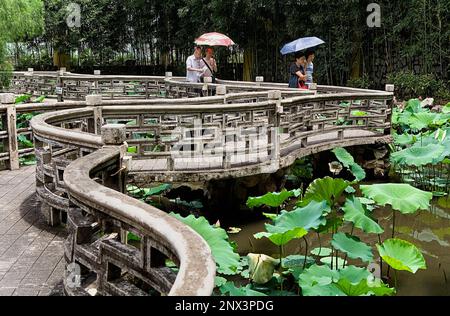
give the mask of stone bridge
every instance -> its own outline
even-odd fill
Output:
[[[204,182],[214,179],[224,179],[271,173],[291,165],[299,158],[332,148],[386,142],[390,139],[393,94],[389,92],[320,86],[315,90],[302,91],[288,89],[284,84],[264,83],[259,77],[256,83],[220,81],[216,84],[191,84],[167,74],[163,77],[86,76],[67,73],[36,73],[30,70],[26,73],[15,73],[12,87],[15,93],[52,96],[61,101],[41,104],[14,105],[14,96],[3,94],[0,110],[2,120],[0,157],[10,169],[17,169],[20,158],[34,152],[37,160],[36,187],[42,210],[50,226],[65,224],[70,234],[64,246],[67,265],[74,262],[80,266],[83,277],[81,286],[73,286],[65,280],[65,292],[70,295],[89,295],[93,290],[100,295],[146,295],[150,294],[189,295],[210,295],[214,288],[215,265],[209,248],[199,235],[159,210],[125,195],[128,179],[144,183],[157,182]],[[28,112],[42,113],[32,119],[29,126],[16,127],[17,116]],[[17,139],[34,140],[34,148],[20,148]],[[178,272],[165,267],[166,258],[176,263]],[[136,245],[128,242],[129,232],[140,238]]]

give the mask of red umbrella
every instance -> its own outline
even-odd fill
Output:
[[[228,47],[236,44],[229,37],[223,34],[214,32],[212,33],[208,33],[204,34],[195,40],[195,44],[201,46],[223,46]]]

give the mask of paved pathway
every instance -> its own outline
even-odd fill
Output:
[[[64,273],[63,244],[66,234],[63,228],[49,228],[40,212],[39,204],[35,196],[35,166],[28,166],[16,171],[0,171],[0,296],[36,296],[57,295],[61,294],[61,281]]]

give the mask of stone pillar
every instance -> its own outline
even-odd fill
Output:
[[[224,85],[220,85],[216,86],[216,95],[219,96],[223,96],[224,102],[222,103],[227,104],[227,96],[226,98],[227,91],[227,87]]]
[[[279,167],[281,147],[281,139],[280,130],[281,120],[281,116],[284,112],[284,109],[282,105],[282,96],[281,91],[276,90],[274,91],[268,91],[268,97],[269,101],[275,102],[275,115],[272,122],[274,128],[269,128],[268,133],[268,142],[272,147],[272,151],[270,148],[268,153],[271,158],[273,165],[277,165],[277,169]]]
[[[101,134],[101,128],[103,124],[102,111],[102,95],[90,95],[86,96],[86,105],[89,107],[94,107],[93,111],[94,113],[93,118],[89,119],[88,120],[88,132],[91,133],[99,135]]]
[[[63,84],[64,86],[63,79],[60,77],[64,76],[65,69],[61,68],[57,73],[56,91],[54,92],[56,93],[58,102],[62,102],[64,101],[63,92]]]
[[[257,76],[255,80],[257,86],[261,86],[261,85],[264,81],[264,77],[262,76]]]
[[[117,164],[117,168],[110,170],[106,171],[103,175],[103,184],[107,187],[123,193],[125,192],[126,174],[126,168],[123,168],[123,164],[122,160],[124,156],[124,152],[122,152]],[[101,129],[102,140],[105,146],[124,146],[126,139],[126,125],[122,124],[107,124],[109,125],[104,125]]]
[[[394,109],[394,102],[395,94],[391,97],[393,98],[386,101],[386,110],[385,117],[386,115],[386,120],[385,122],[389,124],[389,128],[385,128],[385,135],[389,135],[391,134],[392,122],[392,116]],[[395,85],[391,84],[387,84],[385,90],[390,93],[394,93],[395,91]]]
[[[6,117],[4,118],[3,125],[7,129],[8,137],[4,143],[4,148],[8,150],[9,154],[9,160],[7,163],[7,167],[11,170],[18,170],[20,167],[19,161],[18,140],[17,129],[16,124],[17,118],[15,102],[15,94],[0,94],[0,103],[6,107]]]
[[[204,77],[204,84],[202,88],[202,96],[207,97],[205,96],[209,96],[209,85],[212,84],[212,77]]]

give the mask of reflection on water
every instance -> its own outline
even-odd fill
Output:
[[[450,287],[448,277],[450,277],[450,199],[442,198],[434,201],[432,209],[428,211],[422,211],[412,215],[402,215],[397,212],[396,237],[412,242],[422,250],[427,263],[427,270],[420,270],[415,275],[408,272],[398,272],[398,296],[450,296]],[[253,235],[264,230],[264,220],[244,226],[239,234],[231,235],[231,240],[237,242],[241,256],[250,253],[260,253],[276,257],[278,256],[278,249],[266,239],[260,240],[253,239]],[[376,210],[375,215],[379,220],[380,224],[387,231],[382,235],[383,240],[391,238],[392,232],[392,211],[387,208]],[[331,236],[321,236],[321,241],[315,234],[309,234],[309,249],[329,244]],[[298,240],[290,243],[285,250],[286,254],[297,254],[305,252],[305,242]],[[367,235],[354,231],[356,235],[366,242],[374,246],[378,241],[377,235]],[[362,265],[357,261],[351,261],[350,264]],[[350,227],[346,226],[342,229],[348,232]],[[374,251],[377,257],[378,252]]]

